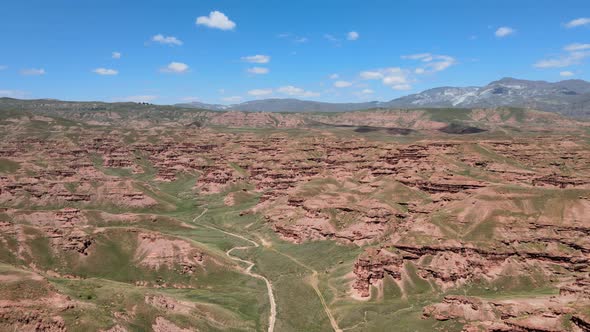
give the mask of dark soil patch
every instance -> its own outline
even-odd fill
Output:
[[[468,126],[460,124],[453,123],[443,128],[439,129],[439,131],[449,134],[472,134],[479,133],[487,131],[487,130],[471,126]]]

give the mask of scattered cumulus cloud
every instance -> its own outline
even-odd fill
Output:
[[[417,74],[423,74],[427,72],[437,72],[442,71],[446,69],[455,64],[456,64],[456,60],[452,57],[447,55],[440,55],[428,53],[417,53],[419,54],[404,55],[400,57],[403,59],[420,61],[424,63],[421,67],[415,69],[414,72]]]
[[[0,71],[2,71],[8,69],[8,66],[2,65],[0,65]]]
[[[271,57],[267,55],[255,55],[251,56],[246,56],[241,58],[241,60],[245,62],[254,63],[265,64],[270,62]]]
[[[349,41],[355,41],[359,39],[360,35],[358,32],[354,31],[350,31],[343,36],[342,39],[338,36],[332,35],[334,34],[329,34],[327,33],[323,35],[323,38],[329,41],[335,45],[337,46],[341,46],[341,42],[343,38]]]
[[[409,84],[395,84],[390,87],[394,90],[404,91],[413,89],[411,88],[413,87]]]
[[[284,33],[277,35],[277,37],[283,39],[287,39],[293,42],[298,44],[301,43],[305,43],[309,41],[310,40],[306,37],[299,36],[288,33]]]
[[[574,43],[574,44],[565,45],[564,49],[567,53],[558,57],[547,59],[543,59],[536,62],[533,66],[537,68],[561,68],[581,64],[584,59],[590,57],[590,44],[586,44]]]
[[[579,51],[590,50],[590,44],[573,43],[566,46],[564,48],[565,51],[572,52]]]
[[[401,57],[402,59],[417,60],[421,60],[425,62],[433,61],[432,60],[433,58],[431,54],[429,53],[417,53],[419,54],[403,55]]]
[[[309,41],[308,38],[304,37],[296,37],[292,40],[296,43],[305,43]]]
[[[21,72],[22,75],[29,76],[39,76],[47,74],[45,73],[47,72],[43,69],[42,68],[38,69],[34,68],[29,68],[31,69],[23,69]]]
[[[176,37],[172,36],[165,36],[161,34],[158,34],[153,36],[151,40],[154,42],[165,45],[174,46],[179,46],[183,45],[183,42]]]
[[[297,87],[290,85],[286,86],[283,86],[277,89],[277,92],[290,96],[303,97],[316,97],[320,96],[320,93],[305,90],[305,89]]]
[[[541,60],[535,63],[533,67],[542,68],[558,68],[567,67],[573,65],[581,63],[579,62],[586,56],[578,55],[566,55],[568,56],[563,56],[559,58],[553,59],[549,59]]]
[[[383,77],[383,73],[379,71],[364,71],[360,73],[360,77],[363,79],[368,80],[375,80],[382,79]]]
[[[574,73],[570,71],[561,71],[560,74],[561,77],[569,77],[574,76]]]
[[[273,91],[272,89],[254,89],[249,91],[248,90],[248,94],[252,96],[258,97],[271,95]]]
[[[347,81],[337,81],[332,85],[337,88],[344,88],[352,86],[352,83]]]
[[[356,41],[359,37],[360,36],[358,32],[354,31],[350,31],[347,35],[347,40],[354,41]]]
[[[94,69],[93,72],[99,75],[107,76],[111,76],[119,74],[118,73],[118,71],[113,69],[103,68],[96,68],[98,69]]]
[[[456,63],[456,61],[453,57],[447,56],[436,56],[433,61],[426,64],[426,67],[430,69],[435,72],[442,71],[448,68]]]
[[[331,34],[324,34],[323,37],[328,40],[335,43],[339,42],[340,40]]]
[[[230,20],[224,13],[217,11],[213,11],[207,16],[201,16],[196,19],[196,25],[203,25],[207,27],[212,28],[223,30],[232,30],[236,27],[236,23]]]
[[[253,68],[248,68],[248,73],[260,75],[261,74],[267,74],[269,73],[269,69],[268,68],[260,67],[251,67]]]
[[[574,28],[576,27],[590,25],[590,18],[576,18],[578,19],[574,19],[565,24],[566,27],[569,28]]]
[[[412,68],[390,67],[363,71],[359,73],[360,78],[364,80],[378,80],[384,85],[389,87],[394,90],[404,91],[413,89],[413,83],[417,82],[419,75],[427,74],[433,74],[444,70],[458,63],[455,58],[447,55],[434,54],[425,52],[426,53],[419,53],[400,56],[405,60],[417,61],[419,66]]]
[[[402,84],[406,84],[408,79],[407,78],[405,74],[391,74],[393,75],[388,75],[383,78],[382,80],[383,84],[393,86]]]
[[[161,69],[161,72],[169,73],[173,73],[180,74],[188,72],[189,68],[187,64],[179,62],[171,62],[171,63]]]
[[[495,36],[501,38],[508,36],[516,32],[516,30],[510,27],[503,26],[503,27],[498,28],[495,32]]]
[[[408,71],[398,67],[390,67],[388,68],[384,68],[371,71],[364,71],[360,73],[360,78],[367,80],[380,80],[385,85],[390,87],[395,90],[407,90],[411,89],[410,80],[408,77]]]
[[[122,55],[120,52],[112,52],[112,58],[115,59],[120,59]]]
[[[374,92],[374,90],[370,89],[362,89],[364,90],[360,91],[360,93],[366,95],[373,94]]]
[[[340,76],[338,74],[334,73],[335,74],[331,74],[329,77],[329,79],[334,80],[339,78]]]

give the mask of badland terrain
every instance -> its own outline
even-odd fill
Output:
[[[400,109],[388,107],[345,112],[276,112],[216,111],[193,108],[125,103],[64,102],[55,100],[20,100],[0,98],[0,330],[12,331],[590,331],[590,122],[553,113],[513,107],[426,108]]]

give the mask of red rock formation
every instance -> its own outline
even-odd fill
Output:
[[[366,297],[370,296],[370,286],[378,281],[383,279],[386,273],[396,279],[400,279],[403,261],[398,255],[383,249],[368,248],[355,262],[354,268],[355,280],[352,286],[355,291],[362,297]]]

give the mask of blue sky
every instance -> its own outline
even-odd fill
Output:
[[[0,15],[0,29],[3,33],[0,57],[0,95],[21,98],[55,98],[68,100],[142,101],[164,104],[196,100],[211,103],[231,103],[260,98],[295,98],[337,102],[350,102],[391,99],[437,86],[481,85],[506,76],[535,80],[590,79],[590,0],[546,1],[507,0],[485,1],[461,0],[399,1],[332,1],[170,0],[166,1],[144,0],[3,0]]]

